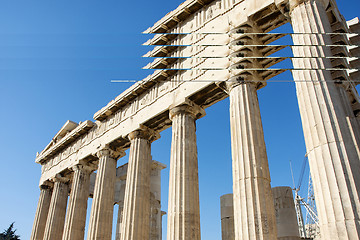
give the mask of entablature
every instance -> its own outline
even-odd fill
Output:
[[[111,101],[104,107],[94,114],[93,118],[98,121],[102,121],[115,112],[145,92],[157,83],[160,82],[166,81],[168,77],[174,74],[177,70],[158,70],[141,81],[137,82],[118,96],[113,100]]]

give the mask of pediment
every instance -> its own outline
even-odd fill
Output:
[[[64,137],[78,126],[78,123],[76,123],[70,120],[68,120],[61,128],[52,139],[50,143],[46,146],[42,152],[44,152],[47,150],[57,142]]]

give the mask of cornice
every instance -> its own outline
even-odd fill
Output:
[[[193,13],[195,12],[204,6],[214,1],[215,0],[187,0],[181,4],[174,10],[170,12],[157,22],[151,27],[144,31],[143,33],[167,33],[169,29],[170,29],[177,25],[178,22],[184,20]]]
[[[58,152],[69,144],[74,141],[80,136],[84,134],[90,130],[94,125],[93,121],[87,120],[79,125],[69,133],[52,146],[47,149],[46,150],[41,152],[36,158],[35,162],[37,163],[41,163],[43,162],[51,156]]]

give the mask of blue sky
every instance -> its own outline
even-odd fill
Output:
[[[61,1],[47,1],[1,0],[0,5],[0,103],[1,110],[0,139],[1,163],[0,186],[2,193],[0,203],[0,231],[8,227],[11,222],[15,221],[15,226],[22,239],[29,239],[39,195],[38,183],[40,175],[40,166],[34,163],[36,152],[41,151],[66,121],[71,120],[77,122],[92,119],[93,114],[132,84],[126,83],[111,83],[110,79],[141,79],[151,73],[141,69],[149,60],[140,57],[151,48],[140,45],[150,37],[141,33],[164,15],[178,6],[182,0],[124,1],[67,0]],[[207,109],[207,116],[197,121],[202,239],[217,240],[221,238],[219,197],[232,191],[230,135],[228,109],[228,98]],[[293,82],[287,83],[270,83],[258,92],[272,180],[272,186],[292,185],[289,163],[291,159],[297,180],[305,150],[300,119]],[[169,165],[171,137],[171,129],[166,129],[159,140],[153,143],[152,154],[154,159]],[[345,0],[337,3],[347,21],[359,15],[360,0]],[[163,173],[163,210],[167,211],[167,190],[168,168]],[[119,166],[127,161],[126,157],[118,162]],[[285,74],[282,79],[291,79],[290,74]]]

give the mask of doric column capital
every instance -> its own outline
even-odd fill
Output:
[[[55,183],[56,182],[67,183],[71,180],[67,177],[65,177],[60,174],[56,174],[53,178],[50,179]]]
[[[96,166],[93,164],[82,162],[79,163],[71,167],[71,170],[75,172],[76,171],[82,171],[86,173],[90,173],[96,169]]]
[[[162,170],[166,168],[167,166],[164,164],[154,160],[152,160],[151,167],[153,170],[157,169]]]
[[[125,156],[125,152],[123,150],[119,149],[113,150],[107,145],[105,147],[99,150],[96,154],[97,157],[99,158],[103,157],[108,156],[116,160],[124,156]]]
[[[198,119],[206,115],[205,110],[199,106],[194,103],[190,101],[187,101],[183,103],[178,105],[174,105],[170,107],[169,116],[170,120],[172,120],[174,116],[178,115],[179,114],[184,113],[192,115],[195,119]]]
[[[145,126],[141,125],[140,128],[132,132],[128,135],[128,137],[130,141],[137,138],[145,139],[150,141],[151,142],[156,140],[160,138],[160,134],[156,131]]]
[[[39,186],[40,190],[45,190],[54,188],[53,187],[53,183],[49,181],[44,181],[46,182],[42,183],[43,184]]]
[[[222,82],[223,83],[221,87],[224,88],[229,94],[231,91],[231,90],[238,86],[246,84],[254,86],[257,89],[261,88],[262,84],[263,84],[261,80],[257,81],[255,80],[251,81],[247,81],[243,79],[237,78],[232,78],[230,81]]]
[[[292,11],[298,6],[304,3],[311,1],[316,1],[322,4],[325,9],[327,8],[329,4],[329,0],[275,0],[275,4],[286,17],[289,17]]]

